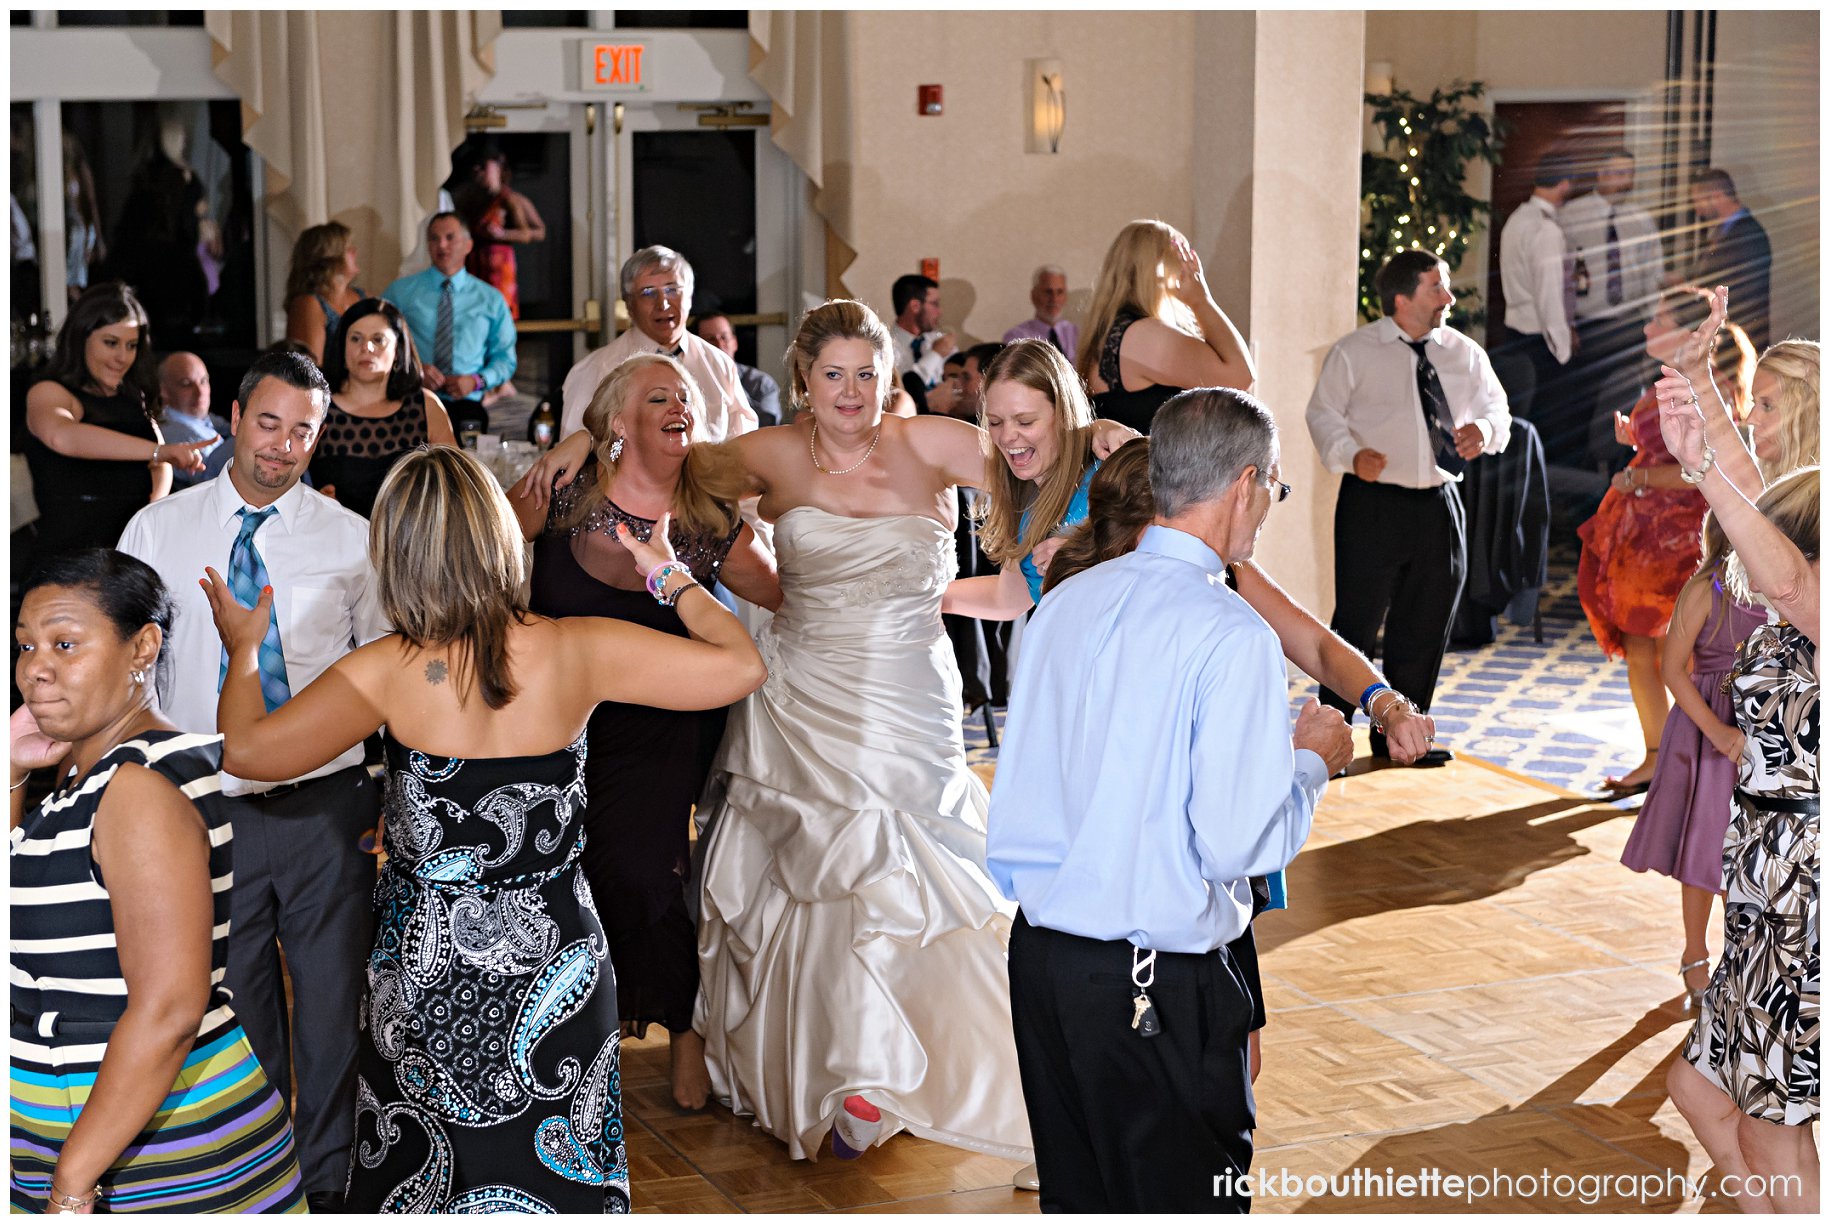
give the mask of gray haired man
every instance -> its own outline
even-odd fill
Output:
[[[1281,870],[1303,844],[1326,780],[1351,757],[1351,736],[1341,715],[1311,699],[1291,727],[1281,647],[1275,632],[1225,583],[1226,566],[1249,559],[1268,510],[1290,491],[1280,480],[1276,428],[1263,404],[1232,389],[1195,389],[1171,398],[1153,420],[1149,471],[1157,512],[1134,551],[1067,579],[1042,602],[1025,631],[988,823],[987,865],[998,888],[1021,907],[1008,945],[1012,1016],[1021,1079],[1034,1140],[1044,1211],[1123,1212],[1244,1211],[1254,1122],[1246,1042],[1256,1005],[1246,971],[1231,949],[1253,917],[1250,878]]]
[[[560,438],[582,428],[585,412],[600,383],[623,360],[638,353],[661,353],[679,360],[694,378],[704,401],[700,408],[696,438],[716,442],[757,428],[758,419],[743,388],[735,362],[725,352],[688,330],[694,281],[692,267],[681,253],[657,244],[637,251],[621,266],[621,294],[634,326],[575,365],[564,380]]]

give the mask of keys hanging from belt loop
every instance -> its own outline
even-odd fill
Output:
[[[1148,987],[1154,984],[1156,957],[1155,949],[1133,948],[1132,980],[1134,988],[1133,1002],[1134,1012],[1130,1027],[1141,1036],[1147,1038],[1155,1037],[1162,1032],[1160,1020],[1147,991]]]

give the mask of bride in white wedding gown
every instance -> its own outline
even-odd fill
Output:
[[[734,444],[761,486],[760,514],[772,521],[784,602],[757,642],[771,668],[766,690],[735,707],[713,774],[699,924],[702,982],[698,1013],[715,1094],[785,1142],[794,1157],[813,1157],[837,1123],[844,1156],[905,1129],[925,1138],[1016,1159],[1033,1158],[1011,1035],[1006,950],[1011,913],[984,869],[986,790],[964,761],[958,668],[939,616],[940,598],[955,569],[953,485],[981,483],[986,458],[976,428],[944,417],[895,418],[881,408],[894,374],[888,330],[864,305],[838,300],[807,314],[792,349],[791,387],[803,409],[795,425],[743,435]]]
[[[832,300],[805,315],[791,350],[791,390],[801,411],[793,424],[753,431],[725,443],[750,474],[762,518],[772,521],[784,602],[757,640],[771,674],[764,688],[734,707],[701,815],[705,847],[699,935],[702,985],[696,1015],[715,1095],[781,1139],[796,1158],[815,1158],[829,1132],[838,1155],[851,1156],[900,1132],[1017,1160],[1034,1159],[1012,1037],[1006,948],[1013,906],[1002,899],[985,870],[986,789],[964,761],[958,669],[940,618],[940,599],[954,572],[955,485],[983,486],[992,454],[981,430],[950,417],[886,415],[894,368],[888,329],[864,304]],[[570,439],[528,478],[546,485],[574,456]],[[1101,421],[1095,445],[1104,454],[1135,433]]]

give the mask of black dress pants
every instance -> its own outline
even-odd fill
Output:
[[[266,797],[242,797],[231,811],[233,876],[227,974],[235,1012],[264,1071],[282,1101],[291,1101],[296,1080],[295,1140],[305,1192],[344,1191],[355,1124],[358,1027],[373,936],[376,859],[358,849],[361,836],[376,827],[380,803],[378,788],[362,766],[354,766]],[[289,1025],[279,945],[295,987]]]
[[[1582,467],[1587,465],[1587,429],[1595,388],[1586,384],[1579,351],[1567,364],[1559,362],[1542,334],[1519,332],[1507,326],[1503,329],[1505,350],[1527,360],[1535,373],[1535,386],[1529,401],[1529,410],[1517,414],[1531,421],[1540,434],[1548,464]]]
[[[1350,473],[1343,477],[1335,513],[1335,579],[1337,604],[1330,628],[1371,659],[1384,623],[1383,670],[1389,685],[1428,712],[1467,570],[1466,526],[1457,484],[1421,490],[1364,481]],[[1339,694],[1323,686],[1320,698],[1353,719],[1360,693]]]
[[[1229,1190],[1250,1175],[1254,1107],[1247,1063],[1247,1035],[1254,1005],[1238,967],[1225,948],[1205,955],[1159,953],[1150,994],[1163,1031],[1148,1039],[1132,1029],[1132,945],[1121,941],[1098,941],[1031,925],[1019,914],[1009,945],[1012,1011],[1021,1080],[1037,1158],[1042,1210],[1049,1212],[1246,1212],[1250,1199]]]

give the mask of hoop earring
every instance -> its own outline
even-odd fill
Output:
[[[618,462],[624,448],[624,437],[619,433],[614,438],[608,453],[609,461],[613,464]]]

